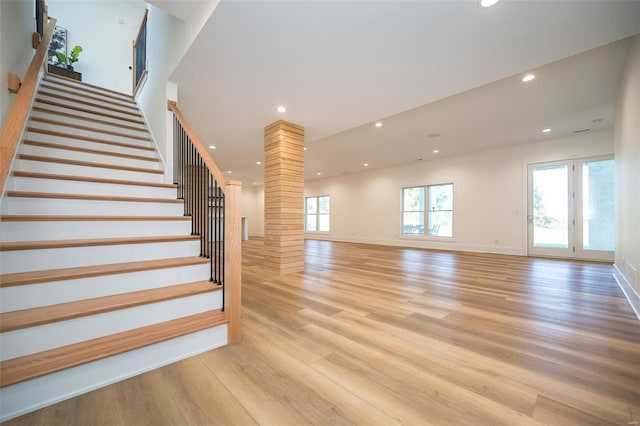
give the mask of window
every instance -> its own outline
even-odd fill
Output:
[[[403,188],[402,193],[402,235],[450,237],[453,237],[453,184],[443,184],[415,187]]]
[[[317,197],[305,197],[305,231],[310,232],[328,232],[330,228],[330,218],[329,214],[330,210],[330,200],[329,196],[321,196]]]
[[[411,188],[403,188],[403,235],[424,235],[424,209],[425,205],[424,198],[425,187],[415,187]]]

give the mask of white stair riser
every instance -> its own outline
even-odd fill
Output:
[[[5,273],[15,273],[41,270],[98,265],[179,257],[198,256],[200,252],[200,242],[196,241],[190,241],[120,245],[92,246],[65,248],[7,251],[3,252],[0,258],[0,272]]]
[[[9,180],[7,188],[14,191],[43,192],[78,194],[109,195],[114,196],[140,197],[157,198],[176,198],[177,193],[175,188],[169,188],[134,185],[122,185],[107,183],[99,183],[79,181],[33,178],[12,176]]]
[[[104,113],[121,118],[140,120],[142,119],[138,112],[127,110],[122,111],[116,106],[104,104],[103,105],[99,102],[91,102],[92,105],[83,104],[84,99],[77,98],[78,102],[74,101],[60,100],[55,96],[48,95],[40,92],[38,94],[38,99],[46,100],[65,104],[67,106],[82,109],[91,112],[97,112]],[[104,109],[102,106],[115,109],[114,110]]]
[[[141,130],[145,129],[144,124],[139,122],[140,120],[134,117],[127,117],[127,120],[109,117],[85,111],[62,107],[52,105],[44,103],[38,101],[37,97],[34,105],[40,107],[48,109],[53,109],[61,112],[80,116],[85,117],[89,119],[97,119],[103,121],[109,121],[113,123],[122,125],[135,127],[141,129]],[[134,119],[134,122],[128,120],[130,119]],[[110,114],[111,116],[116,115],[114,114]]]
[[[128,158],[106,154],[107,155],[96,154],[78,151],[45,147],[23,144],[21,151],[23,154],[54,158],[105,164],[139,168],[152,169],[156,170],[160,169],[161,164],[159,161],[147,160],[141,160]]]
[[[20,383],[0,389],[0,421],[4,421],[87,392],[198,354],[227,344],[227,324],[183,336],[62,371],[43,377]]]
[[[90,149],[105,151],[124,154],[148,157],[149,158],[158,158],[156,152],[144,148],[144,146],[150,147],[151,144],[140,141],[132,147],[121,146],[98,142],[81,140],[68,137],[64,137],[38,133],[34,132],[27,132],[25,135],[25,139],[31,141],[53,143],[71,147]]]
[[[127,101],[131,102],[132,98],[130,95],[115,92],[107,90],[103,90],[102,88],[94,86],[88,86],[79,82],[71,81],[67,79],[58,79],[54,77],[49,76],[43,83],[51,85],[55,87],[64,87],[71,90],[76,90],[81,91],[89,90],[93,92],[98,92],[103,94],[106,96],[110,96]],[[65,83],[63,85],[57,83],[59,82]]]
[[[151,173],[139,171],[134,171],[85,166],[56,163],[44,161],[21,160],[16,163],[14,170],[31,172],[48,173],[76,176],[94,177],[98,178],[128,180],[157,183],[163,183],[164,179],[163,175],[159,173]]]
[[[118,142],[133,145],[138,145],[142,147],[152,147],[150,140],[142,140],[125,136],[115,135],[103,132],[99,130],[90,130],[78,129],[73,127],[62,125],[47,123],[35,120],[28,122],[28,127],[50,131],[99,139],[114,142]],[[27,134],[26,139],[32,139],[31,135],[43,134],[36,132],[31,132]],[[123,134],[127,134],[127,130],[118,132]]]
[[[27,285],[0,288],[0,306],[2,312],[6,312],[75,301],[164,287],[180,284],[210,280],[210,264],[206,263],[173,268],[158,269],[121,274],[51,282]]]
[[[184,210],[183,204],[173,203],[139,202],[88,200],[66,199],[52,199],[13,197],[8,197],[2,208],[4,214],[21,215],[88,215],[145,216],[150,215],[163,216],[180,216]]]
[[[191,222],[186,220],[175,220],[165,221],[160,221],[36,221],[14,222],[0,222],[0,240],[5,242],[18,241],[53,240],[91,238],[109,238],[147,236],[182,235],[189,235],[191,228]]]
[[[130,128],[125,128],[110,124],[104,124],[91,121],[63,116],[58,114],[40,111],[34,109],[30,116],[33,117],[40,117],[52,120],[65,122],[67,123],[90,127],[96,130],[96,131],[103,130],[113,131],[123,133],[129,133],[136,136],[149,137],[149,134],[145,126],[132,124],[127,126],[139,129],[135,130]],[[39,105],[44,108],[55,111],[57,107],[43,105]],[[80,115],[80,113],[74,113],[74,115]],[[109,121],[108,119],[104,119],[101,121]]]
[[[7,332],[0,334],[0,357],[2,361],[55,348],[85,341],[150,325],[221,308],[222,304],[222,292],[211,292],[202,294],[114,311],[50,324]]]
[[[118,99],[102,94],[94,93],[98,91],[91,92],[79,90],[65,86],[53,84],[47,81],[43,81],[41,84],[40,89],[45,91],[54,93],[60,96],[71,97],[92,102],[104,102],[105,105],[114,106],[119,106],[128,110],[137,110],[137,105],[130,100]]]

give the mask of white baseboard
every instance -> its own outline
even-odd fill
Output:
[[[390,240],[382,240],[353,237],[338,237],[325,234],[305,234],[305,239],[344,242],[404,247],[435,250],[457,251],[511,255],[526,256],[526,252],[523,248],[517,247],[475,246],[477,245],[463,245],[453,242],[426,240],[414,240],[410,239]]]
[[[627,299],[632,309],[636,315],[640,321],[640,296],[633,288],[627,279],[624,275],[619,268],[617,264],[614,264],[614,271],[613,276],[616,281]]]
[[[0,389],[0,423],[7,420],[129,378],[227,344],[227,324],[218,326],[138,349],[89,363]]]

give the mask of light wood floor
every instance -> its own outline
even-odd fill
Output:
[[[197,356],[10,421],[6,425],[289,425],[480,424],[634,425],[640,423],[640,324],[611,276],[611,265],[491,255],[440,252],[316,241],[306,241],[306,273],[278,277],[262,269],[262,242],[247,241],[243,248],[244,342]]]

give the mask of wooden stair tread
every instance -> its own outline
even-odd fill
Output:
[[[124,99],[120,100],[113,98],[115,97],[97,94],[94,92],[89,93],[85,91],[75,91],[68,87],[69,86],[44,84],[39,87],[41,92],[58,91],[73,96],[80,96],[86,99],[89,99],[94,101],[107,103],[111,105],[115,105],[124,108],[138,111],[138,107],[136,104]],[[53,94],[52,95],[57,97],[57,95]]]
[[[0,288],[22,285],[93,277],[144,271],[156,269],[162,269],[210,263],[208,259],[201,257],[193,256],[191,257],[174,258],[142,261],[76,267],[55,269],[4,274],[0,274]]]
[[[152,140],[150,137],[133,135],[128,134],[109,130],[101,129],[97,129],[93,127],[86,126],[54,120],[41,117],[30,117],[28,120],[57,126],[68,127],[78,130],[90,131],[91,132],[107,134],[113,136],[117,136],[121,137],[134,139],[151,142]]]
[[[12,176],[19,177],[42,179],[61,180],[77,181],[118,185],[143,186],[161,188],[176,189],[177,185],[175,184],[170,184],[149,182],[125,180],[98,178],[87,177],[83,176],[63,175],[46,173],[15,171]]]
[[[141,156],[110,151],[106,151],[72,146],[48,142],[44,142],[29,140],[23,140],[24,145],[34,146],[46,148],[50,148],[62,150],[80,152],[92,154],[116,157],[143,161],[156,162],[160,162],[159,158]]]
[[[117,238],[85,239],[59,240],[22,241],[14,242],[0,242],[0,252],[5,251],[33,250],[40,249],[68,248],[75,247],[85,247],[114,245],[137,244],[189,241],[195,241],[199,240],[199,236],[195,235],[171,235],[167,236],[133,237]]]
[[[0,215],[0,221],[7,222],[43,221],[191,221],[191,216],[112,216],[90,215]]]
[[[144,327],[54,349],[8,360],[0,363],[0,388],[90,362],[178,337],[223,324],[227,322],[226,313],[219,311],[210,311]]]
[[[21,154],[17,157],[22,160],[34,161],[49,162],[63,164],[75,165],[89,167],[112,169],[157,174],[163,174],[164,170],[154,169],[149,169],[137,167],[124,166],[89,162],[56,158]]]
[[[132,95],[95,85],[85,82],[79,81],[62,76],[50,74],[47,72],[45,75],[44,80],[50,82],[54,84],[58,84],[70,86],[75,88],[79,85],[82,86],[83,90],[91,90],[86,87],[98,89],[101,93],[105,92],[122,97],[127,101],[134,102]]]
[[[43,134],[53,136],[98,143],[135,149],[150,151],[155,151],[154,146],[144,146],[130,143],[113,141],[105,139],[62,132],[45,129],[41,129],[36,127],[27,127],[26,132]]]
[[[40,103],[62,108],[64,108],[87,113],[101,116],[106,117],[113,119],[130,122],[142,125],[146,124],[140,119],[138,119],[123,117],[99,111],[91,110],[77,106],[49,100],[38,97],[34,100]]]
[[[90,107],[97,108],[101,110],[109,111],[132,116],[138,118],[142,117],[136,107],[134,112],[129,110],[132,108],[124,106],[120,108],[117,108],[109,106],[101,105],[95,103],[72,97],[65,96],[47,91],[47,90],[40,89],[38,92],[38,96],[43,96],[52,97],[58,100],[68,102],[72,102],[76,104],[84,105]]]
[[[33,111],[41,112],[48,114],[52,114],[60,116],[99,124],[106,125],[139,132],[143,132],[147,133],[146,128],[142,128],[133,126],[126,125],[121,123],[116,123],[109,121],[102,120],[92,117],[88,117],[74,114],[57,110],[52,110],[38,106],[34,106]]]
[[[184,200],[169,198],[132,197],[129,197],[104,195],[82,194],[52,193],[30,192],[22,191],[6,191],[6,197],[27,198],[62,199],[82,200],[103,201],[134,202],[164,203],[173,204],[182,204]]]
[[[181,284],[101,297],[9,312],[0,314],[0,332],[5,332],[48,324],[82,317],[164,301],[220,290],[222,287],[208,281],[199,281],[194,283]]]

